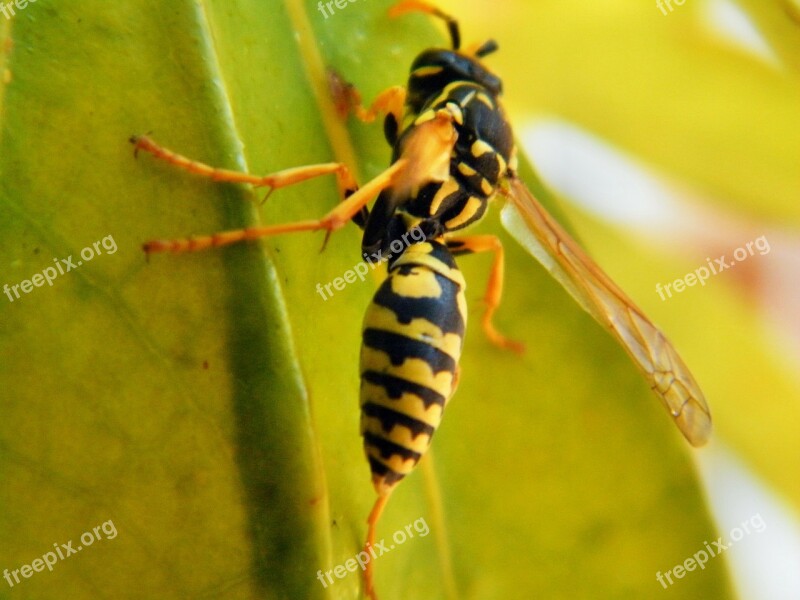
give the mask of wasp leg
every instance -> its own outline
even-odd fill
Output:
[[[347,81],[334,68],[329,68],[327,72],[329,89],[340,116],[344,118],[352,112],[360,120],[367,123],[373,122],[380,114],[391,115],[399,124],[402,114],[407,90],[402,86],[393,86],[380,93],[375,99],[369,108],[364,107],[362,97],[355,85]]]
[[[458,50],[460,46],[460,32],[458,23],[454,18],[438,9],[430,3],[418,0],[402,0],[390,8],[389,13],[390,17],[396,17],[409,12],[422,12],[440,18],[446,22],[450,36],[453,50]]]
[[[268,236],[294,232],[326,230],[327,234],[325,239],[326,243],[330,233],[339,229],[355,216],[360,213],[363,207],[383,190],[391,186],[396,176],[404,169],[407,160],[401,159],[362,187],[351,194],[326,215],[319,219],[267,226],[259,226],[221,232],[211,235],[171,240],[155,240],[144,243],[143,248],[146,253],[159,252],[171,252],[175,253],[200,250],[227,245],[246,240],[252,240]],[[303,172],[304,166],[289,170]],[[316,170],[316,165],[308,168]],[[302,181],[302,177],[296,180]]]
[[[346,81],[334,68],[329,68],[327,72],[329,89],[340,118],[344,119],[351,113],[362,122],[371,123],[381,114],[385,115],[384,124],[384,134],[388,143],[393,146],[396,142],[406,97],[406,89],[401,86],[393,86],[385,90],[378,95],[369,108],[365,108],[362,103],[362,97],[356,86]]]
[[[374,546],[376,534],[377,524],[391,493],[391,489],[378,497],[375,502],[367,520],[368,528],[367,536],[364,547],[364,551],[368,557],[372,556],[369,549]],[[377,600],[377,594],[374,586],[372,558],[366,564],[364,571],[364,575],[365,595],[371,600]]]
[[[298,231],[312,231],[324,229],[329,233],[342,227],[351,218],[358,224],[360,217],[367,215],[366,205],[370,200],[393,182],[394,178],[407,161],[399,161],[360,189],[346,165],[339,163],[327,163],[290,168],[267,175],[261,176],[213,167],[178,154],[158,144],[146,136],[133,136],[130,141],[135,145],[135,151],[145,150],[157,158],[184,170],[216,181],[249,184],[259,187],[269,187],[269,193],[277,189],[305,181],[322,175],[335,174],[340,195],[343,200],[337,207],[320,219],[267,227],[254,227],[187,239],[148,241],[143,246],[145,252],[177,252],[194,251],[277,234]]]
[[[406,96],[406,89],[401,86],[393,86],[385,90],[378,95],[369,108],[364,108],[361,102],[360,94],[355,87],[351,85],[351,103],[355,116],[360,120],[367,123],[372,122],[378,115],[382,114],[393,117],[395,123],[399,123],[401,119]]]
[[[241,183],[250,184],[257,187],[265,187],[269,188],[268,196],[274,190],[305,181],[312,178],[328,174],[335,174],[339,191],[342,197],[349,196],[358,189],[356,181],[345,164],[337,163],[327,163],[291,168],[262,176],[213,167],[178,154],[160,145],[147,136],[134,136],[129,140],[135,145],[135,154],[140,150],[148,152],[157,158],[186,171],[220,182]]]
[[[492,235],[476,235],[464,237],[447,239],[447,246],[455,256],[489,251],[494,253],[493,261],[484,298],[486,308],[482,318],[482,326],[486,335],[492,343],[500,347],[519,353],[524,351],[524,344],[505,337],[496,330],[492,322],[492,318],[501,301],[504,275],[504,249],[499,239]]]

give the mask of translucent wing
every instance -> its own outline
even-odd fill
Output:
[[[503,224],[545,267],[565,288],[582,307],[613,334],[640,368],[652,388],[662,401],[683,434],[692,445],[699,446],[707,441],[711,428],[710,412],[698,385],[682,360],[665,336],[594,262],[550,215],[518,178],[514,177],[508,179],[508,189],[503,191],[513,200],[507,203],[502,212]]]

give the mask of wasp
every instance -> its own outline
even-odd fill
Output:
[[[493,253],[481,324],[490,341],[502,348],[522,353],[523,345],[498,333],[491,320],[501,301],[503,282],[503,248],[498,238],[490,235],[462,236],[458,232],[482,219],[490,201],[500,195],[509,200],[502,214],[504,224],[586,310],[625,348],[690,444],[702,445],[712,428],[709,410],[699,386],[669,341],[613,281],[602,271],[534,197],[517,175],[517,153],[512,130],[501,103],[502,81],[485,66],[483,58],[499,49],[494,39],[462,49],[458,21],[424,1],[404,0],[390,8],[390,17],[417,10],[446,22],[452,47],[426,49],[414,59],[406,86],[388,88],[366,109],[356,88],[331,72],[329,84],[340,111],[368,122],[383,114],[385,138],[392,149],[391,166],[360,188],[344,163],[326,163],[293,168],[261,176],[214,168],[170,151],[144,135],[130,138],[135,147],[185,170],[220,181],[252,184],[274,190],[323,175],[334,175],[342,201],[323,218],[284,224],[259,226],[184,239],[150,241],[144,244],[145,253],[194,251],[284,233],[325,230],[326,237],[352,220],[363,230],[361,255],[386,257],[388,273],[368,308],[363,322],[360,367],[361,432],[377,498],[367,521],[366,550],[374,544],[379,517],[396,485],[413,470],[430,446],[446,405],[456,390],[467,317],[464,280],[454,258],[483,251]],[[372,565],[365,567],[365,594],[376,599]]]

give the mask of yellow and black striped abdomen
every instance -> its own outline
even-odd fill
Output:
[[[412,470],[429,446],[433,435],[441,420],[444,408],[454,391],[466,323],[465,282],[446,246],[438,241],[413,244],[390,266],[388,276],[379,289],[365,315],[361,356],[361,429],[375,487],[379,494],[384,494]]]

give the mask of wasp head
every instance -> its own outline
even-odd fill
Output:
[[[491,40],[470,54],[456,50],[442,49],[429,49],[417,56],[411,68],[407,92],[407,105],[415,112],[419,112],[424,104],[432,97],[440,94],[447,85],[454,82],[470,82],[481,86],[494,96],[499,95],[502,91],[502,81],[482,64],[479,58],[497,49],[497,45]]]

